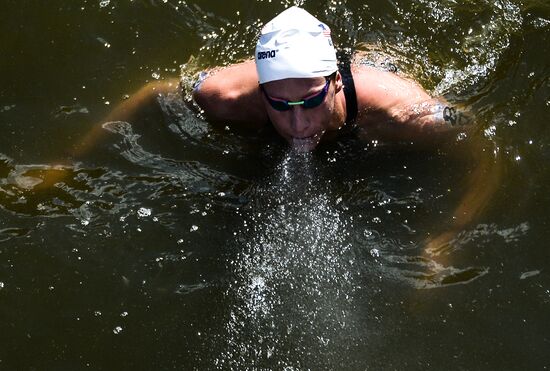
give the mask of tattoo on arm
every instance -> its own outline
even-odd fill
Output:
[[[453,107],[449,106],[445,106],[442,113],[442,116],[445,123],[451,126],[460,126],[468,124],[471,120],[467,115]]]
[[[443,111],[443,118],[445,122],[453,126],[457,123],[457,116],[456,109],[453,107],[446,106]]]

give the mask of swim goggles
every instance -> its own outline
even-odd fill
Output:
[[[272,108],[278,111],[286,111],[290,109],[294,106],[300,105],[307,109],[310,108],[314,108],[320,105],[324,100],[328,91],[331,79],[330,77],[325,77],[326,81],[324,88],[318,93],[314,95],[304,99],[300,101],[287,101],[270,97],[265,91],[262,85],[260,85],[260,89],[261,89]]]

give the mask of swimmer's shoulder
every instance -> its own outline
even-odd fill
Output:
[[[253,60],[248,60],[243,62],[214,70],[200,76],[192,91],[192,99],[202,110],[207,121],[214,123],[228,123],[249,128],[262,128],[268,124],[268,117],[262,101],[261,92],[258,86],[258,79],[255,65]]]

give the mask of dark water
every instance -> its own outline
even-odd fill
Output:
[[[495,165],[478,174],[474,163],[447,150],[424,151],[346,139],[304,156],[288,152],[283,143],[263,135],[253,137],[212,128],[171,95],[143,111],[135,121],[105,123],[102,137],[86,155],[74,156],[74,150],[94,125],[101,124],[111,109],[148,81],[179,76],[182,64],[186,76],[201,68],[234,62],[251,54],[260,25],[294,2],[247,1],[97,1],[3,2],[0,28],[0,369],[293,369],[547,369],[550,365],[549,190],[550,130],[550,5],[544,1],[457,1],[295,2],[328,22],[341,49],[380,49],[396,59],[401,70],[419,80],[429,91],[470,108],[477,120],[477,136],[486,142],[483,158]],[[427,240],[447,231],[458,203],[470,191],[481,194],[497,176],[497,167],[501,174],[487,206],[472,223],[460,228],[441,248],[427,251]]]

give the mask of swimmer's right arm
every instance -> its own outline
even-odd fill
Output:
[[[205,117],[210,123],[237,125],[247,128],[260,128],[266,125],[269,121],[262,99],[258,83],[258,78],[254,61],[250,60],[223,68],[212,72],[195,86],[192,96],[194,100],[202,110]]]
[[[71,151],[71,156],[74,157],[82,156],[95,146],[100,138],[106,133],[103,127],[104,123],[112,121],[130,121],[137,116],[142,109],[146,109],[155,103],[156,98],[162,94],[167,94],[176,90],[180,81],[177,77],[172,79],[149,82],[116,106],[102,121],[95,125]]]

